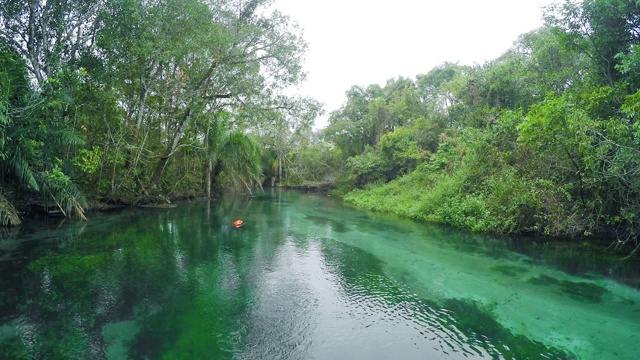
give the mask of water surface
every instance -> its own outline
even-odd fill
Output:
[[[59,359],[82,358],[107,359],[414,359],[636,359],[640,350],[640,295],[638,288],[640,267],[636,260],[621,261],[594,246],[529,239],[499,239],[348,209],[331,197],[283,191],[268,191],[253,198],[229,196],[219,200],[184,203],[173,209],[128,210],[114,214],[94,214],[88,222],[38,220],[18,230],[3,231],[0,247],[0,359]],[[240,217],[246,224],[238,230],[232,222]]]

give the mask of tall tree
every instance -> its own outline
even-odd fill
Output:
[[[122,102],[128,116],[126,122],[134,135],[155,138],[164,147],[152,149],[158,157],[148,180],[154,187],[158,186],[172,156],[184,145],[183,140],[188,131],[195,130],[194,119],[222,108],[232,112],[248,105],[266,107],[287,107],[287,99],[276,96],[281,89],[302,80],[300,57],[306,46],[286,17],[276,12],[264,12],[265,1],[203,2],[198,0],[184,1],[164,0],[147,8],[132,5],[128,2],[111,10],[125,22],[121,28],[117,22],[105,29],[101,46],[115,65],[116,73],[127,96]],[[126,27],[126,22],[137,18],[143,29]],[[130,39],[131,32],[141,32],[138,38]],[[132,43],[121,52],[122,44]]]
[[[39,0],[7,0],[0,3],[0,41],[6,46],[19,53],[24,60],[29,73],[41,86],[52,78],[56,78],[61,71],[74,62],[93,45],[93,39],[100,25],[95,21],[98,14],[104,5],[105,1],[82,0],[55,0],[51,1]]]
[[[546,23],[562,31],[560,35],[565,44],[578,50],[590,58],[594,66],[596,78],[592,79],[602,85],[614,86],[618,82],[622,80],[622,75],[616,67],[621,63],[619,55],[631,52],[634,45],[640,44],[640,3],[634,0],[586,0],[582,1],[566,0],[564,3],[550,6],[545,13]]]

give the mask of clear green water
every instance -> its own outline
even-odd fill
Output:
[[[0,242],[0,359],[25,359],[357,359],[638,359],[640,352],[640,266],[637,260],[622,262],[591,246],[481,236],[348,209],[327,196],[274,191],[253,198],[229,197],[222,200],[185,203],[171,209],[133,210],[108,215],[94,214],[88,222],[35,222],[29,227],[3,233]],[[238,230],[230,224],[239,217],[246,223]]]

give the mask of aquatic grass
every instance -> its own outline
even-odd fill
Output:
[[[320,226],[327,226],[327,225],[331,226],[332,230],[339,233],[343,233],[347,231],[346,226],[343,222],[331,219],[327,217],[322,216],[310,215],[306,215],[305,218]]]
[[[517,359],[573,359],[574,357],[553,346],[549,346],[520,334],[515,334],[499,322],[495,312],[496,302],[486,305],[472,300],[451,298],[442,300],[427,298],[409,293],[385,276],[367,276],[366,274],[384,274],[385,263],[378,258],[359,248],[345,245],[339,247],[324,245],[323,252],[333,265],[335,263],[346,284],[352,284],[344,291],[353,293],[353,297],[360,298],[367,294],[380,299],[382,304],[390,308],[395,308],[397,304],[412,303],[411,307],[422,309],[421,314],[446,314],[446,316],[428,316],[432,320],[456,333],[461,332],[467,336],[465,343],[472,348],[481,348],[494,358]],[[519,273],[527,270],[516,266],[502,266],[497,265],[497,269]],[[409,273],[405,272],[400,277],[410,277]],[[344,266],[356,262],[358,266]],[[417,323],[422,324],[417,317]]]
[[[6,338],[0,340],[0,359],[25,360],[34,358],[29,352],[22,342],[22,340],[17,336]]]
[[[498,272],[504,275],[512,277],[516,277],[525,273],[528,271],[526,268],[517,266],[509,265],[495,265],[497,266],[492,266],[490,269],[494,271]]]
[[[554,347],[545,345],[540,342],[532,340],[520,334],[514,334],[508,329],[500,324],[492,310],[491,306],[483,306],[470,300],[448,299],[443,302],[443,307],[448,310],[454,322],[451,324],[466,334],[471,334],[481,343],[489,342],[484,348],[495,358],[522,359],[542,358],[551,359],[573,359],[574,357]]]
[[[543,286],[553,286],[559,293],[567,295],[575,300],[587,303],[598,303],[603,301],[603,296],[609,292],[606,288],[589,282],[576,282],[565,280],[561,280],[542,274],[537,276],[529,278],[527,282],[531,284]]]
[[[46,274],[51,277],[51,283],[63,290],[75,290],[81,293],[88,293],[87,286],[91,284],[105,264],[107,258],[105,254],[93,254],[89,255],[69,254],[56,254],[41,258],[32,262],[27,265],[27,269],[36,274]]]
[[[560,280],[556,279],[547,275],[541,274],[540,275],[532,277],[528,279],[527,280],[528,283],[535,285],[541,285],[546,286],[551,285],[555,285],[560,283]]]
[[[211,264],[199,269],[193,269],[188,275],[191,284],[188,291],[175,292],[170,300],[164,301],[161,307],[139,307],[136,316],[141,326],[130,349],[132,358],[193,359],[231,359],[236,348],[239,334],[242,330],[242,324],[238,321],[245,312],[251,296],[250,286],[244,285],[237,288],[224,286],[225,279],[229,274],[228,264],[222,262]]]
[[[566,313],[578,314],[582,321],[590,321],[589,312],[604,309],[614,318],[637,309],[628,307],[614,284],[600,305],[588,306],[573,300],[586,280],[544,270],[549,264],[548,257],[556,245],[546,241],[543,259],[526,252],[515,254],[508,247],[518,247],[520,242],[401,220],[386,214],[366,215],[337,206],[326,207],[315,197],[302,197],[291,209],[282,210],[253,199],[251,214],[241,232],[229,228],[237,210],[213,211],[194,202],[192,210],[153,211],[140,222],[135,217],[112,232],[113,222],[105,223],[98,233],[86,230],[72,249],[41,241],[32,253],[41,258],[17,269],[26,275],[0,281],[0,299],[20,292],[19,309],[6,314],[27,314],[41,321],[39,339],[46,339],[39,355],[26,348],[16,336],[0,338],[0,358],[72,358],[81,353],[94,358],[90,347],[103,337],[108,358],[269,358],[286,357],[311,358],[324,350],[314,345],[324,341],[332,347],[366,357],[378,354],[389,357],[414,358],[428,346],[455,356],[515,359],[604,358],[608,355],[632,359],[634,347],[616,348],[617,342],[628,343],[634,334],[611,320],[608,325],[568,324]],[[350,332],[356,341],[335,344],[313,325],[364,330]],[[68,261],[78,267],[78,284],[86,288],[90,296],[76,295],[76,288],[60,289],[59,281],[68,277],[75,281],[62,263]],[[400,324],[413,344],[394,344],[393,352],[377,345]],[[564,251],[575,256],[561,259],[588,264],[577,269],[629,270],[629,264],[604,267],[584,257],[582,252]],[[106,327],[124,322],[136,323],[136,330],[123,338],[118,330],[107,335]],[[329,234],[316,224],[331,226],[333,220],[349,228],[348,234]],[[50,272],[52,289],[61,295],[57,298],[42,290],[43,270]],[[368,348],[353,348],[357,341],[376,342]],[[565,309],[573,310],[545,319],[545,311],[556,313]],[[321,312],[326,301],[333,306],[330,313]],[[504,291],[489,285],[498,278]],[[105,254],[105,261],[84,256]],[[549,285],[535,289],[534,281]],[[306,352],[300,348],[314,340]],[[522,244],[531,245],[531,239],[522,239]],[[412,196],[430,196],[411,191]],[[56,258],[48,254],[65,252]]]
[[[609,292],[606,288],[600,286],[592,283],[582,282],[573,282],[564,280],[560,283],[560,287],[562,292],[577,300],[584,302],[594,303],[598,303],[603,301],[603,296]]]

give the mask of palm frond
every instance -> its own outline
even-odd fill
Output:
[[[76,133],[73,129],[66,128],[58,130],[51,132],[51,139],[53,139],[55,144],[61,146],[78,146],[83,145],[86,143],[84,139]]]
[[[5,102],[0,99],[0,125],[8,125],[11,121],[10,117],[8,115],[8,110],[6,105]]]
[[[241,132],[238,131],[227,134],[222,145],[223,151],[220,157],[222,162],[224,171],[235,183],[242,183],[246,186],[255,184],[260,185],[260,179],[262,172],[260,157],[260,149],[256,142],[249,136]]]
[[[37,191],[40,189],[36,176],[29,163],[23,156],[19,146],[18,146],[13,154],[10,160],[10,164],[13,171],[15,175],[22,183],[26,184],[33,189]]]
[[[17,226],[21,224],[21,221],[17,210],[8,200],[0,191],[0,226]]]
[[[84,214],[86,205],[86,199],[84,195],[77,186],[66,177],[62,177],[44,176],[42,179],[42,192],[48,194],[65,216],[77,215],[81,220],[87,220]]]

